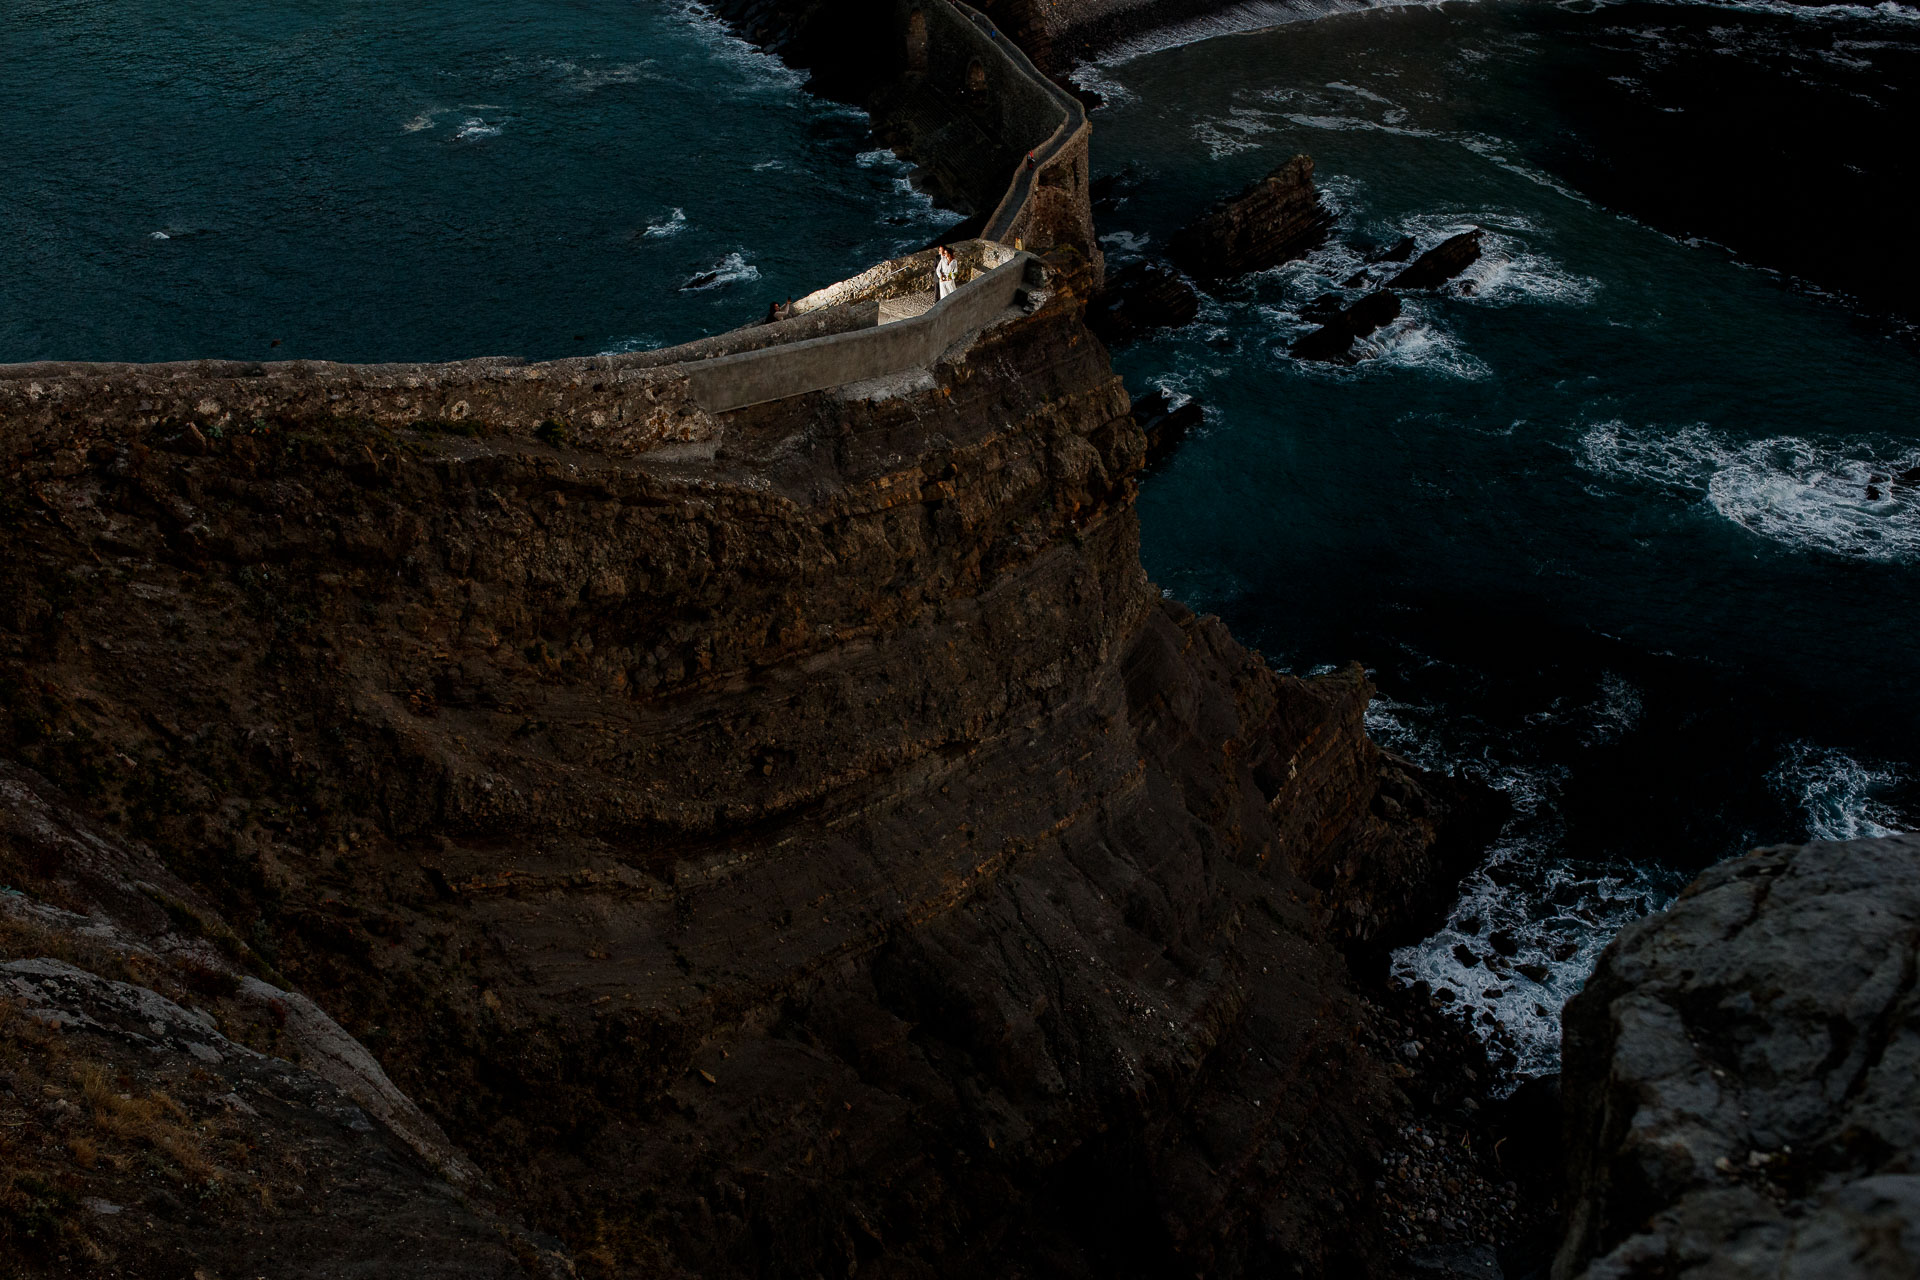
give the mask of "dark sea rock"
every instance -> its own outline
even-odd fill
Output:
[[[1396,319],[1401,313],[1401,305],[1396,295],[1387,290],[1379,290],[1364,297],[1327,319],[1322,327],[1297,339],[1291,349],[1296,359],[1352,363],[1352,343]]]
[[[1154,329],[1189,324],[1198,313],[1198,295],[1184,277],[1167,266],[1150,263],[1134,263],[1111,275],[1088,303],[1087,323],[1108,345],[1122,345]]]
[[[1175,408],[1171,394],[1164,389],[1157,389],[1132,401],[1132,417],[1147,438],[1146,460],[1149,466],[1169,455],[1190,430],[1204,421],[1204,411],[1199,402],[1190,398]]]
[[[1383,263],[1388,262],[1398,263],[1408,261],[1417,246],[1414,237],[1404,236],[1389,247],[1370,257],[1370,261]]]
[[[1565,1100],[1572,1211],[1554,1277],[1819,1277],[1823,1280],[1907,1280],[1920,1272],[1920,993],[1915,992],[1920,926],[1920,837],[1899,837],[1763,849],[1710,869],[1667,911],[1623,930],[1564,1015]]]
[[[1389,281],[1389,287],[1397,289],[1427,289],[1436,287],[1455,277],[1472,265],[1481,255],[1482,231],[1475,229],[1453,236],[1421,254],[1412,264]]]
[[[1325,239],[1334,217],[1323,205],[1313,181],[1314,162],[1307,155],[1298,155],[1179,232],[1171,247],[1176,262],[1198,279],[1225,279],[1271,267],[1307,252]]]

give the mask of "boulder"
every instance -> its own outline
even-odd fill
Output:
[[[1401,306],[1397,296],[1387,290],[1379,290],[1360,299],[1348,307],[1330,316],[1321,327],[1297,339],[1291,349],[1295,358],[1327,362],[1352,363],[1351,347],[1354,341],[1370,334],[1400,316]]]
[[[1905,1278],[1920,1274],[1920,994],[1914,989],[1920,933],[1920,836],[1766,848],[1710,869],[1669,910],[1623,930],[1564,1014],[1563,1078],[1572,1209],[1554,1280],[1638,1276],[1684,1277]]]
[[[1224,279],[1265,269],[1301,255],[1324,241],[1334,217],[1323,205],[1313,182],[1314,163],[1309,156],[1298,155],[1180,232],[1171,244],[1175,261],[1198,279]]]
[[[1463,272],[1481,256],[1481,231],[1476,228],[1450,237],[1420,255],[1412,264],[1389,281],[1389,287],[1397,289],[1424,289],[1435,288]]]

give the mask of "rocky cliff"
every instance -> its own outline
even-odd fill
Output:
[[[1669,911],[1624,930],[1565,1014],[1565,1092],[1573,1205],[1570,1228],[1553,1271],[1556,1280],[1578,1277],[1791,1277],[1888,1280],[1920,1274],[1920,996],[1916,995],[1916,948],[1920,946],[1920,838],[1910,837],[1765,849],[1712,868]]]
[[[172,1206],[243,1222],[334,1207],[338,1234],[377,1270],[429,1247],[457,1274],[537,1273],[565,1254],[582,1274],[810,1275],[874,1264],[904,1274],[1366,1271],[1387,1251],[1369,1184],[1407,1109],[1342,955],[1412,931],[1471,845],[1447,787],[1383,756],[1361,731],[1369,689],[1357,671],[1308,682],[1276,675],[1219,627],[1162,599],[1140,570],[1132,492],[1144,445],[1123,388],[1082,319],[1085,279],[1064,259],[1047,306],[989,329],[925,374],[701,419],[672,393],[574,364],[474,371],[36,367],[0,373],[0,751],[50,820],[0,830],[0,876],[33,918],[3,935],[11,1018],[39,1038],[12,1091],[48,1167],[16,1176],[0,1225],[35,1266],[140,1274],[148,1236],[91,1200],[161,1223]],[[34,1092],[118,1079],[203,1143],[229,1140],[275,1160],[286,1142],[264,1122],[244,1138],[255,1051],[331,1070],[275,1095],[353,1098],[274,1114],[316,1146],[301,1175],[233,1159],[86,1164]],[[174,1065],[128,1074],[129,1040],[57,1012],[148,996],[50,989],[49,958],[146,992],[200,1024],[214,1065],[173,1040]],[[354,1114],[380,1122],[390,1184],[348,1186]],[[431,1229],[364,1208],[428,1194],[449,1207]]]

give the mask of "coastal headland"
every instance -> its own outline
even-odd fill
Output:
[[[1382,950],[1423,934],[1502,817],[1485,792],[1385,754],[1365,734],[1365,672],[1292,678],[1161,593],[1142,571],[1134,499],[1148,444],[1084,308],[1102,279],[1087,194],[1085,113],[1014,46],[1020,25],[931,0],[882,13],[894,110],[879,121],[965,211],[963,288],[934,302],[931,254],[909,255],[800,300],[791,317],[662,351],[546,363],[0,365],[0,1155],[0,1237],[23,1275],[815,1276],[1472,1274],[1549,1206],[1559,1149],[1534,1133],[1539,1185],[1514,1188],[1499,1144],[1556,1111],[1490,1110],[1491,1064],[1419,993],[1386,990]],[[1563,1269],[1627,1233],[1583,1171],[1583,1231]]]

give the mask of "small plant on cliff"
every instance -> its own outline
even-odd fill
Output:
[[[565,423],[555,420],[548,420],[541,422],[534,432],[536,438],[549,446],[558,447],[566,443],[570,434]]]

